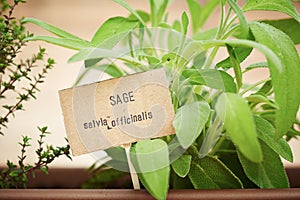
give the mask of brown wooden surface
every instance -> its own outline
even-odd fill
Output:
[[[144,190],[139,191],[129,190],[123,190],[119,189],[111,190],[94,190],[72,189],[29,189],[25,190],[19,189],[21,190],[0,190],[0,200],[10,200],[14,199],[23,200],[38,200],[36,199],[51,200],[88,200],[86,199],[92,200],[109,199],[113,200],[118,199],[129,199],[134,200],[141,199],[145,200],[150,199],[154,199]],[[300,188],[294,189],[237,189],[215,190],[171,190],[168,194],[167,199],[180,200],[187,199],[191,200],[196,199],[214,200],[212,199],[231,200],[237,200],[235,199],[244,200],[253,200],[270,199],[275,200],[279,199],[298,200],[300,199]]]

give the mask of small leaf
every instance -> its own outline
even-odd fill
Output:
[[[269,47],[280,59],[282,63],[282,68],[280,69],[273,63],[269,63],[273,61],[268,59],[269,65],[272,81],[273,87],[274,85],[275,100],[279,107],[276,113],[275,125],[276,129],[275,137],[278,139],[284,135],[289,129],[292,125],[295,119],[298,109],[300,101],[300,78],[300,59],[296,49],[293,43],[289,37],[285,34],[279,30],[267,24],[261,23],[255,22],[257,23],[251,23],[250,27],[253,34],[256,40],[261,43]]]
[[[248,0],[244,7],[243,8],[244,11],[259,10],[277,11],[285,13],[292,17],[299,22],[300,22],[299,13],[298,15],[297,11],[290,0],[271,0],[273,1],[267,0],[258,0],[260,1],[254,0]]]
[[[256,125],[258,135],[259,139],[260,139],[266,143],[270,148],[285,159],[291,162],[293,162],[293,155],[290,147],[286,140],[282,138],[276,141],[274,138],[275,133],[275,129],[270,122],[258,116],[255,116],[254,118]]]
[[[242,78],[242,73],[241,69],[240,62],[234,50],[231,46],[227,45],[226,45],[228,53],[229,53],[229,56],[234,72],[237,85],[237,89],[239,90],[242,86],[243,83]]]
[[[205,85],[212,88],[217,89],[219,89],[227,92],[231,92],[235,93],[237,91],[236,86],[232,77],[227,73],[223,71],[210,69],[198,70],[192,69],[188,69],[184,71],[182,75],[187,78],[188,78],[190,84],[195,85]]]
[[[150,17],[149,13],[146,12],[142,10],[136,10],[137,14],[141,17],[144,22],[146,23],[150,21]],[[128,19],[132,21],[137,20],[139,19],[134,15],[131,13],[128,17]]]
[[[186,12],[183,12],[182,16],[181,17],[183,32],[183,34],[186,35],[188,30],[189,20],[187,15]]]
[[[67,38],[57,38],[46,36],[33,36],[31,37],[25,38],[24,41],[36,41],[38,40],[43,41],[56,45],[72,49],[77,50],[85,48],[90,48],[94,46],[90,43],[86,41],[82,40],[73,39]]]
[[[192,23],[193,31],[194,33],[198,31],[200,24],[200,20],[198,19],[200,19],[202,7],[198,1],[194,0],[187,0],[188,7],[191,14]]]
[[[240,39],[244,39],[248,37],[249,31],[250,30],[246,19],[243,12],[237,3],[233,0],[228,0],[228,2],[231,8],[233,9],[237,16],[239,20],[240,24],[239,27],[240,25],[240,33],[239,37]]]
[[[238,155],[241,163],[246,174],[251,181],[252,181],[261,188],[288,188],[289,184],[287,176],[285,172],[284,167],[277,153],[276,153],[269,147],[263,142],[262,141],[260,142],[263,154],[263,161],[260,163],[256,163],[252,162],[243,156],[243,154],[238,151]]]
[[[192,156],[190,155],[183,155],[180,157],[172,163],[172,167],[175,173],[179,176],[183,178],[187,175],[190,169],[191,162]]]
[[[128,32],[135,28],[138,24],[140,22],[136,21],[132,21],[127,19],[128,18],[120,17],[113,17],[115,18],[111,18],[104,22],[96,32],[93,37],[91,42],[92,42],[93,45],[98,46],[106,40],[112,37]],[[112,47],[116,44],[111,44],[111,48]]]
[[[254,162],[262,162],[262,154],[260,146],[258,140],[254,122],[251,112],[246,102],[243,98],[236,94],[230,93],[224,93],[219,97],[215,108],[218,116],[224,123],[225,129],[226,127],[226,132],[230,137],[233,142],[243,154],[250,160]]]
[[[138,165],[138,169],[140,173],[138,174],[141,181],[145,187],[155,198],[160,199],[166,199],[166,197],[169,185],[169,177],[170,173],[169,158],[168,146],[163,140],[159,139],[152,140],[145,140],[139,141],[136,145],[135,149],[136,153],[136,158]]]
[[[33,18],[24,18],[22,21],[22,23],[32,23],[42,28],[43,28],[48,31],[62,38],[65,38],[77,40],[81,40],[85,42],[87,42],[76,36],[61,29],[52,25],[37,19]]]
[[[13,170],[15,171],[11,171],[9,174],[9,176],[13,177],[17,177],[19,175],[19,171],[17,170]]]
[[[138,12],[128,5],[125,1],[121,0],[112,0],[117,3],[126,9],[133,15],[142,23],[145,28],[146,26],[146,25],[142,18],[141,17],[138,13]]]
[[[198,101],[193,103],[184,105],[177,110],[173,123],[176,133],[176,135],[182,147],[186,149],[193,143],[200,134],[204,126],[207,121],[210,114],[210,108],[208,104],[204,101]]]

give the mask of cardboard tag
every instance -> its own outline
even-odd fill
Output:
[[[64,117],[64,121],[68,139],[69,140],[73,155],[79,155],[98,150],[135,142],[147,138],[154,138],[174,134],[175,132],[172,124],[174,116],[174,112],[172,104],[167,80],[164,69],[158,69],[150,71],[112,79],[59,91],[59,96]]]

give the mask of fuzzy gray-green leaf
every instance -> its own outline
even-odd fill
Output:
[[[255,116],[254,118],[258,135],[259,139],[263,140],[268,146],[278,154],[288,161],[293,162],[293,155],[290,147],[286,140],[282,138],[276,141],[274,136],[275,134],[275,129],[271,123],[264,119],[258,116]]]
[[[183,155],[180,157],[172,163],[172,167],[176,174],[179,176],[183,178],[184,177],[187,175],[190,169],[191,161],[192,158],[191,155]]]
[[[204,157],[204,158],[197,160],[197,163],[193,162],[190,170],[189,177],[192,183],[196,189],[216,189],[223,188],[221,189],[228,188],[241,188],[243,187],[241,182],[221,161],[214,157],[208,156]]]
[[[218,116],[224,123],[225,128],[227,133],[230,137],[233,142],[238,148],[246,157],[254,162],[262,162],[262,152],[258,140],[254,122],[251,111],[246,101],[240,96],[236,94],[230,93],[224,93],[219,97],[215,108]]]
[[[200,134],[204,126],[207,121],[210,114],[210,108],[208,104],[204,101],[199,101],[189,104],[185,105],[179,108],[176,113],[173,123],[176,133],[176,135],[182,147],[186,149],[187,148],[193,143]]]
[[[261,188],[288,188],[289,184],[287,176],[285,172],[284,167],[281,160],[277,153],[273,151],[270,147],[263,142],[261,140],[261,144],[263,155],[264,160],[260,163],[256,163],[252,162],[243,156],[243,154],[238,151],[238,153],[239,159],[248,178],[257,185]]]

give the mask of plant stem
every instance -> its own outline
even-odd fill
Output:
[[[270,76],[269,78],[259,81],[252,85],[251,85],[241,92],[240,93],[241,96],[248,92],[248,91],[252,91],[251,90],[259,85],[271,80]]]

